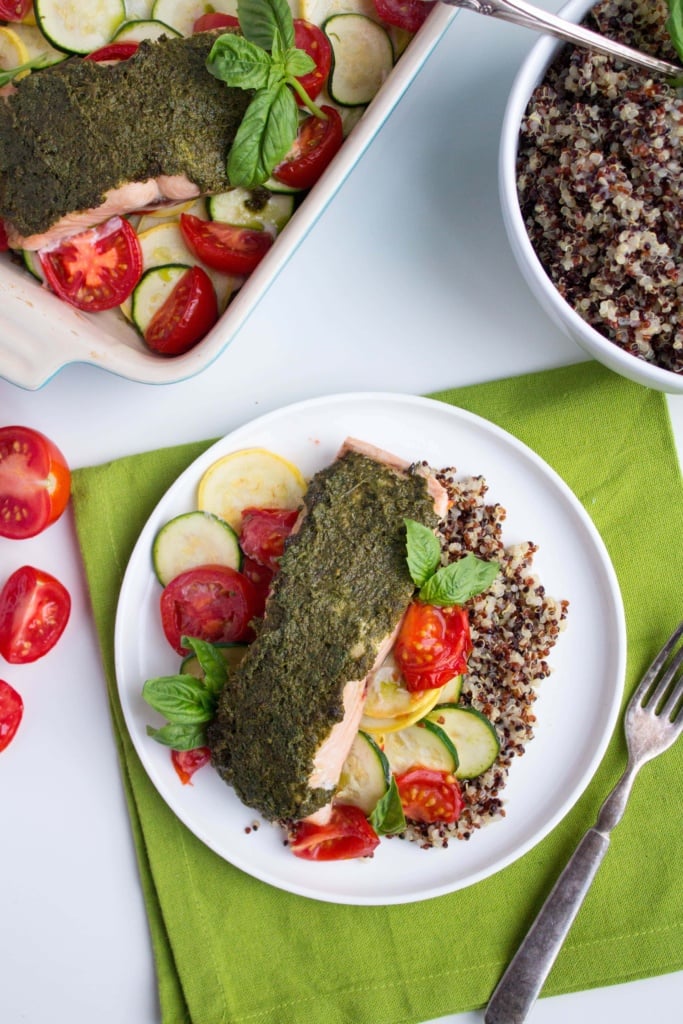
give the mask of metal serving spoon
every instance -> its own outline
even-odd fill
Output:
[[[548,34],[575,44],[622,60],[668,78],[673,78],[683,82],[683,68],[639,51],[603,36],[584,27],[565,20],[526,3],[522,0],[443,0],[447,4]]]

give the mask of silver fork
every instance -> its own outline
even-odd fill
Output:
[[[485,1014],[485,1024],[522,1024],[534,1003],[590,887],[609,845],[611,831],[621,819],[637,773],[644,764],[670,747],[683,730],[683,623],[682,621],[649,667],[626,709],[624,724],[628,753],[627,768],[601,807],[596,825],[587,831],[552,890],[537,917],[494,991]]]

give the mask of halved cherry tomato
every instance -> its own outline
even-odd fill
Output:
[[[270,569],[246,556],[243,559],[241,571],[253,585],[256,595],[257,601],[254,616],[260,618],[264,616],[266,602],[269,594],[274,572]]]
[[[32,0],[0,0],[0,20],[12,22],[19,22],[23,20],[29,12],[32,6]]]
[[[69,500],[71,475],[65,457],[53,442],[41,432],[22,426],[8,426],[0,428],[0,536],[12,539],[26,539],[37,535],[61,516]]]
[[[151,349],[163,355],[174,356],[186,352],[201,340],[218,320],[218,306],[215,290],[207,272],[195,265],[182,276],[160,308],[156,312],[148,325],[144,335],[145,342]]]
[[[374,0],[376,10],[380,18],[384,21],[412,33],[416,32],[420,28],[435,5],[435,0]]]
[[[209,747],[200,747],[185,751],[171,750],[171,759],[175,770],[184,786],[189,784],[194,773],[206,764],[210,763],[211,757],[211,753]]]
[[[304,51],[315,61],[316,67],[311,72],[296,78],[311,99],[315,99],[326,83],[330,72],[332,57],[332,51],[330,43],[324,32],[316,25],[301,19],[294,19],[295,46]],[[301,98],[297,96],[297,102],[302,103]]]
[[[192,32],[195,33],[221,28],[239,28],[239,19],[235,16],[219,12],[209,12],[198,17],[193,25]]]
[[[273,178],[292,188],[305,189],[312,187],[340,148],[343,141],[343,128],[340,115],[333,107],[322,106],[322,110],[326,115],[326,120],[311,115],[303,120],[299,126],[297,138],[287,157],[273,171]]]
[[[273,236],[266,231],[249,229],[215,221],[208,221],[183,212],[180,216],[180,227],[186,243],[193,254],[209,266],[224,273],[240,275],[248,275],[256,268],[273,243]]]
[[[115,215],[106,222],[39,251],[40,262],[47,281],[54,292],[64,300],[84,311],[95,312],[118,306],[131,294],[142,273],[142,255],[137,235],[128,221]]]
[[[460,787],[456,778],[448,772],[416,767],[396,777],[396,782],[405,816],[411,820],[426,823],[440,822],[451,823],[457,821],[462,811],[463,803]]]
[[[112,42],[97,49],[89,54],[85,55],[83,59],[98,62],[106,62],[124,60],[129,58],[135,54],[138,48],[139,44],[133,41],[123,41],[119,42]]]
[[[454,677],[467,671],[467,658],[472,649],[467,611],[459,606],[439,607],[417,601],[409,606],[398,634],[394,654],[409,691],[413,692],[440,687]]]
[[[211,564],[198,567],[180,574],[164,588],[160,600],[162,627],[171,646],[180,654],[190,653],[180,644],[183,636],[202,639],[214,643],[237,642],[247,639],[251,636],[250,622],[254,618],[257,601],[253,586],[244,574],[225,566]]]
[[[0,680],[0,751],[4,750],[9,744],[18,730],[23,714],[23,701],[19,693],[5,681]]]
[[[290,848],[295,855],[303,859],[319,861],[328,861],[371,856],[380,841],[377,835],[360,808],[354,806],[340,804],[333,807],[329,821],[323,825],[304,820],[295,824],[289,839]]]
[[[284,548],[285,539],[289,536],[299,514],[297,509],[289,510],[277,508],[245,508],[242,513],[242,522],[240,534],[240,545],[244,553],[252,559],[273,571],[277,570]]]
[[[8,251],[9,245],[8,238],[6,228],[4,222],[0,219],[0,251]]]
[[[9,663],[20,664],[32,662],[42,657],[52,649],[62,635],[69,619],[71,604],[70,596],[63,584],[51,575],[31,566],[23,566],[11,574],[0,592],[0,653]]]

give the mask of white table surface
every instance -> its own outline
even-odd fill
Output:
[[[138,386],[88,366],[69,366],[39,392],[27,392],[0,380],[0,422],[28,424],[52,436],[75,468],[158,446],[221,435],[258,414],[303,398],[340,392],[376,390],[418,393],[579,361],[583,356],[536,307],[509,252],[498,204],[496,176],[497,141],[506,95],[519,62],[535,40],[528,31],[461,12],[382,132],[307,240],[228,350],[205,374],[175,386]],[[107,707],[105,683],[70,511],[42,536],[22,543],[0,539],[0,577],[29,562],[55,574],[69,587],[74,601],[71,622],[56,649],[33,666],[0,666],[0,674],[23,694],[26,712],[19,734],[0,759],[0,1017],[5,1024],[156,1024],[159,1018],[149,935]],[[539,1001],[531,1017],[538,1024],[613,1019],[628,1024],[654,1019],[670,1020],[683,992],[683,973]],[[679,443],[683,451],[683,396],[668,400]],[[464,1024],[482,1021],[481,1012],[443,1019]]]

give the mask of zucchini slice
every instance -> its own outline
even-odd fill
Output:
[[[154,315],[171,293],[173,289],[190,267],[188,264],[180,264],[176,263],[154,267],[144,272],[132,295],[131,318],[143,337]]]
[[[439,693],[438,704],[457,704],[461,695],[463,683],[463,679],[462,675],[456,675],[442,687]]]
[[[237,15],[237,0],[213,0],[210,6],[203,0],[155,0],[152,9],[152,19],[161,21],[175,29],[182,35],[191,35],[195,21],[208,11]]]
[[[276,237],[291,217],[294,210],[294,194],[275,194],[264,188],[249,189],[241,187],[235,187],[226,192],[210,196],[207,201],[208,214],[211,220],[256,230],[265,230]]]
[[[459,764],[455,772],[457,779],[472,779],[480,775],[494,764],[500,749],[500,742],[495,728],[486,716],[474,708],[451,705],[443,705],[430,712],[427,717],[429,721],[438,725],[451,740],[458,752]]]
[[[240,570],[242,563],[242,555],[237,536],[232,528],[217,516],[204,511],[195,511],[179,515],[167,522],[157,533],[152,546],[152,558],[154,571],[160,583],[165,586],[180,573],[202,565],[217,564]]]
[[[300,507],[306,488],[306,482],[297,467],[282,457],[264,448],[249,448],[228,454],[211,465],[200,480],[198,487],[197,503],[200,510],[212,512],[230,524],[235,531],[239,533],[243,509],[250,507],[291,509]]]
[[[21,254],[24,265],[31,275],[39,281],[44,282],[44,276],[40,262],[40,259],[37,252],[29,250],[22,250]]]
[[[34,8],[37,24],[43,34],[54,47],[68,53],[87,54],[111,41],[118,27],[126,18],[125,0],[90,0],[85,4],[78,0],[35,0]]]
[[[165,36],[169,38],[181,36],[179,32],[173,27],[153,19],[136,19],[124,22],[117,30],[113,38],[112,42],[140,42],[147,39],[155,40]]]
[[[373,738],[361,731],[356,736],[341,772],[339,784],[335,796],[336,802],[359,807],[368,816],[388,790],[390,784],[391,772],[387,758]]]
[[[434,722],[426,719],[397,732],[388,733],[384,740],[384,752],[395,776],[415,767],[420,767],[455,773],[458,766],[458,754],[450,738],[442,728]]]
[[[394,54],[391,39],[383,26],[362,14],[336,14],[324,21],[323,30],[328,38],[332,49],[332,63],[328,85],[329,96],[339,105],[352,107],[368,104],[374,97],[393,68]]]
[[[404,727],[424,717],[440,699],[441,689],[436,689],[414,692],[408,690],[393,654],[391,652],[379,667],[370,675],[363,713],[369,719],[404,719]]]

